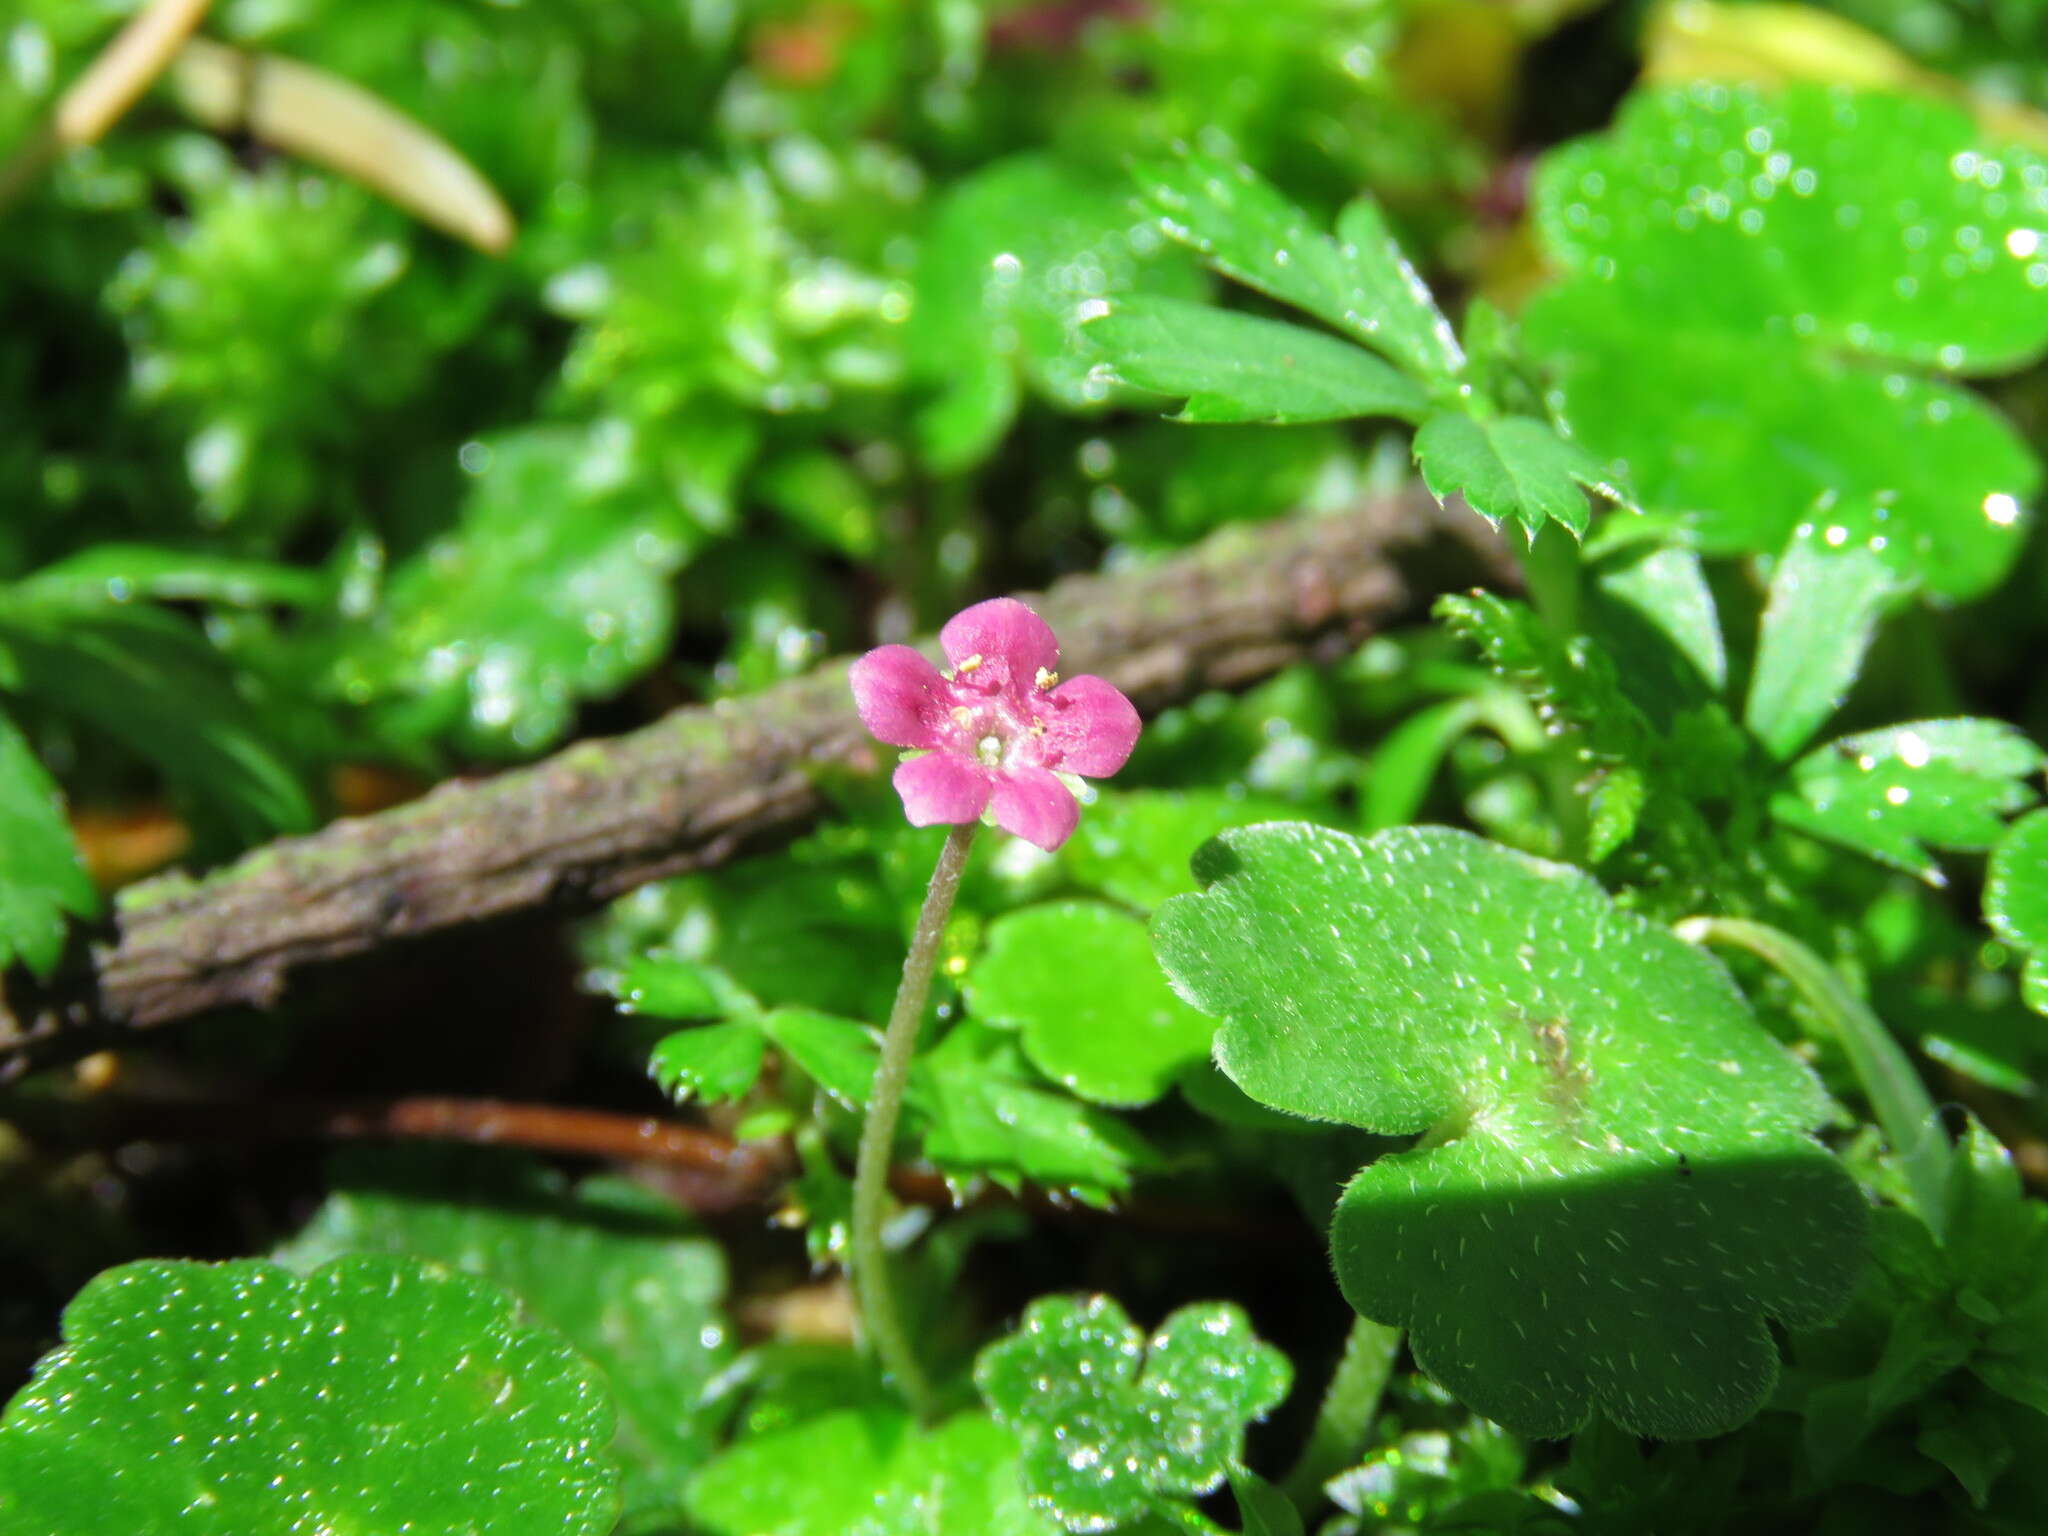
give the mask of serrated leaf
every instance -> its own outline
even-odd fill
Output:
[[[1445,411],[1425,422],[1414,439],[1413,452],[1426,485],[1440,500],[1461,493],[1469,505],[1496,526],[1513,519],[1531,541],[1546,522],[1557,521],[1577,536],[1584,535],[1590,515],[1585,492],[1589,488],[1618,501],[1627,499],[1602,461],[1577,444],[1564,439],[1547,423],[1526,416],[1481,420],[1456,411]]]
[[[1141,290],[1191,298],[1203,290],[1199,272],[1133,212],[1120,182],[1048,155],[1029,152],[999,161],[956,183],[938,206],[919,256],[917,294],[906,341],[913,374],[943,391],[917,420],[927,460],[943,472],[967,468],[990,452],[1014,416],[1022,393],[1019,380],[1066,410],[1098,409],[1111,399],[1094,367],[1100,357],[1079,324],[1088,306]]]
[[[1059,1529],[1028,1506],[1017,1473],[1017,1444],[1011,1433],[982,1414],[962,1414],[929,1431],[920,1431],[894,1408],[839,1409],[791,1427],[751,1436],[730,1449],[700,1475],[689,1493],[688,1512],[706,1536],[1000,1536],[1050,1536]]]
[[[352,1253],[403,1256],[444,1264],[502,1288],[518,1301],[524,1319],[560,1333],[601,1375],[618,1413],[618,1432],[611,1449],[624,1463],[626,1512],[676,1509],[688,1480],[711,1453],[722,1414],[705,1390],[734,1354],[730,1329],[723,1314],[727,1270],[721,1249],[662,1199],[619,1179],[593,1177],[573,1189],[552,1170],[500,1155],[428,1157],[409,1154],[353,1158],[338,1165],[335,1192],[276,1258],[300,1272]]]
[[[765,1059],[766,1041],[758,1025],[750,1019],[703,1025],[669,1034],[656,1044],[650,1059],[650,1072],[658,1084],[680,1103],[694,1098],[709,1103],[721,1103],[744,1096],[758,1079]]]
[[[1021,1474],[1033,1502],[1072,1532],[1105,1532],[1140,1516],[1155,1498],[1196,1497],[1216,1489],[1241,1457],[1245,1426],[1270,1412],[1288,1392],[1292,1372],[1283,1354],[1255,1338],[1243,1313],[1230,1304],[1210,1303],[1179,1308],[1147,1342],[1113,1298],[1041,1297],[1027,1308],[1015,1333],[983,1350],[976,1363],[975,1382],[990,1410],[1022,1440]]]
[[[1838,739],[1810,753],[1791,768],[1792,789],[1773,798],[1770,811],[1779,822],[1858,851],[1939,884],[1943,877],[1928,849],[1982,850],[2001,840],[2007,816],[2032,806],[2039,797],[2021,780],[2039,772],[2048,759],[2020,732],[1999,721],[1969,718],[1918,722]]]
[[[1004,916],[990,926],[986,951],[975,961],[966,982],[970,1007],[985,1022],[1019,1031],[1024,1052],[1036,1068],[1087,1100],[1134,1107],[1160,1098],[1187,1068],[1207,1059],[1214,1024],[1174,995],[1157,968],[1143,921],[1096,902],[1064,901],[1039,904]]]
[[[136,1262],[98,1275],[65,1309],[65,1343],[46,1357],[0,1421],[0,1521],[12,1536],[74,1536],[85,1531],[178,1531],[200,1536],[243,1536],[268,1529],[413,1530],[427,1536],[603,1536],[618,1517],[617,1469],[607,1454],[614,1416],[596,1374],[556,1335],[518,1323],[511,1299],[477,1280],[413,1261],[367,1256],[341,1259],[301,1278],[271,1263]]]
[[[1837,708],[1858,675],[1880,615],[1903,585],[1891,567],[1869,547],[1831,542],[1824,531],[1809,523],[1798,529],[1773,570],[1743,722],[1776,761],[1789,759]]]
[[[1134,1170],[1155,1161],[1151,1148],[1121,1118],[1048,1089],[1029,1071],[1013,1036],[970,1019],[954,1027],[934,1049],[919,1057],[912,1069],[908,1100],[923,1122],[924,1153],[944,1170],[959,1176],[986,1176],[1010,1187],[1025,1179],[1097,1205],[1128,1188]]]
[[[1226,832],[1197,858],[1204,891],[1166,903],[1153,927],[1162,962],[1182,995],[1220,1019],[1217,1062],[1251,1096],[1276,1107],[1389,1135],[1423,1134],[1424,1145],[1373,1162],[1347,1186],[1331,1230],[1339,1286],[1362,1315],[1409,1331],[1417,1363],[1476,1410],[1523,1434],[1570,1434],[1597,1410],[1633,1432],[1677,1439],[1723,1432],[1758,1410],[1778,1373],[1767,1316],[1795,1323],[1825,1319],[1845,1300],[1860,1264],[1863,1203],[1848,1175],[1806,1132],[1829,1115],[1819,1083],[1760,1028],[1722,968],[1663,929],[1619,908],[1588,876],[1445,828],[1400,828],[1365,840],[1299,825]]]
[[[1428,409],[1427,395],[1404,375],[1362,348],[1323,333],[1284,322],[1174,299],[1137,295],[1120,299],[1086,323],[1085,331],[1116,378],[1140,389],[1186,399],[1178,419],[1199,423],[1303,423],[1381,416],[1416,420]]]
[[[778,1009],[762,1017],[760,1027],[785,1055],[842,1104],[854,1106],[866,1104],[880,1056],[873,1032],[864,1024],[806,1009]]]
[[[2036,812],[2019,820],[2001,840],[1989,861],[1984,896],[1986,920],[2002,940],[2026,952],[2021,994],[2034,1011],[2048,1014],[2048,812]]]
[[[1446,319],[1394,240],[1376,201],[1360,196],[1340,214],[1336,239],[1314,225],[1307,215],[1245,165],[1187,151],[1177,159],[1138,164],[1133,173],[1167,234],[1197,250],[1221,273],[1313,315],[1424,377],[1450,378],[1463,366],[1463,355]]]
[[[98,897],[67,824],[59,789],[11,721],[0,713],[0,971],[19,961],[43,975],[55,964],[63,948],[68,918],[88,918],[98,910]]]
[[[2020,548],[2019,508],[2039,487],[2040,465],[2008,425],[1973,394],[1928,375],[2004,371],[2038,354],[2048,339],[2048,262],[2035,246],[2048,219],[2048,164],[2024,150],[1994,146],[1965,112],[1933,100],[1796,85],[1779,91],[1703,84],[1638,94],[1611,133],[1552,153],[1539,171],[1534,202],[1546,246],[1568,275],[1527,312],[1523,337],[1554,369],[1558,407],[1580,442],[1624,462],[1646,508],[1687,518],[1706,553],[1774,552],[1801,521],[1820,520],[1942,596],[1967,597],[1996,583]],[[1645,344],[1642,317],[1655,316],[1655,344]]]

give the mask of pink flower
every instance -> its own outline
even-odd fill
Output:
[[[944,626],[939,639],[953,670],[943,674],[916,650],[899,644],[876,648],[854,662],[849,679],[862,721],[880,741],[926,753],[902,762],[892,778],[912,825],[969,824],[991,810],[996,825],[1047,850],[1058,849],[1076,827],[1080,807],[1058,774],[1103,777],[1113,774],[1127,762],[1141,728],[1136,709],[1116,687],[1094,675],[1058,680],[1058,644],[1048,625],[1024,603],[1004,597],[971,606]]]

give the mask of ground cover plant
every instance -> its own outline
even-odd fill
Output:
[[[663,0],[17,0],[0,42],[0,1532],[687,1536],[2038,1531],[2048,1524],[2048,672],[2048,545],[2038,530],[2048,384],[2048,16],[2025,0],[780,0],[749,6]]]

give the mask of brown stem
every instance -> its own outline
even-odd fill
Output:
[[[74,1100],[37,1097],[0,1103],[0,1118],[33,1141],[59,1148],[114,1147],[140,1142],[229,1143],[356,1141],[431,1141],[514,1147],[538,1153],[583,1156],[663,1167],[691,1176],[678,1192],[684,1203],[710,1214],[773,1201],[796,1171],[796,1161],[785,1141],[736,1142],[716,1131],[672,1119],[553,1105],[426,1095],[343,1101],[151,1098],[110,1093]],[[1105,1219],[1162,1236],[1189,1236],[1289,1247],[1316,1241],[1305,1223],[1236,1211],[1208,1203],[1135,1200],[1106,1212],[1058,1200],[1031,1186],[1014,1197],[991,1186],[973,1204],[1017,1203],[1038,1215],[1068,1221]],[[889,1176],[892,1192],[907,1203],[948,1209],[960,1202],[939,1172],[901,1164]]]
[[[709,868],[802,831],[824,809],[820,770],[879,772],[885,761],[852,710],[843,658],[753,696],[683,709],[624,737],[580,742],[535,764],[476,781],[450,781],[416,802],[272,843],[199,880],[172,874],[133,887],[119,899],[112,932],[84,964],[51,986],[10,992],[13,1031],[0,1034],[0,1077],[99,1048],[134,1030],[233,1006],[274,1007],[298,972],[392,944],[525,911],[587,909],[661,876]],[[1243,687],[1323,648],[1342,648],[1409,614],[1448,585],[1503,578],[1503,556],[1476,519],[1410,491],[1337,515],[1229,528],[1178,557],[1114,573],[1070,577],[1034,601],[1062,638],[1066,671],[1103,674],[1149,712],[1212,688]]]

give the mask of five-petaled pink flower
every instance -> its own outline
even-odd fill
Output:
[[[1050,627],[1024,603],[1003,597],[974,605],[955,616],[941,631],[940,642],[953,670],[943,674],[916,650],[904,645],[879,646],[853,663],[850,682],[862,721],[880,741],[925,752],[900,764],[892,779],[912,825],[969,824],[990,810],[996,825],[1049,851],[1063,845],[1076,826],[1080,807],[1059,774],[1106,777],[1125,765],[1141,728],[1136,710],[1121,692],[1100,677],[1057,678],[1058,646]]]

